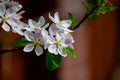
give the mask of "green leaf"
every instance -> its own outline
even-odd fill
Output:
[[[71,54],[73,58],[76,58],[76,54],[74,50],[70,47],[66,47],[65,49],[64,47],[64,52]]]
[[[83,5],[88,12],[89,10],[90,6],[89,8],[89,3],[87,2],[83,2]]]
[[[24,46],[29,43],[31,43],[24,38],[23,38],[19,41],[13,42],[12,45],[15,46]]]
[[[109,5],[109,6],[105,8],[105,12],[110,12],[115,10],[116,9],[118,8],[112,5]]]
[[[68,16],[72,22],[72,27],[73,29],[75,25],[79,22],[78,19],[76,19],[72,13],[68,13]]]
[[[86,2],[84,2],[83,5],[85,8],[88,14],[90,14],[94,12],[96,8],[96,5],[91,5],[90,3]]]
[[[60,66],[61,62],[61,58],[63,58],[59,55],[55,55],[49,52],[47,52],[46,57],[46,68],[50,71],[52,71],[56,69]]]
[[[95,13],[93,13],[89,15],[89,19],[94,20],[99,17],[99,14]]]

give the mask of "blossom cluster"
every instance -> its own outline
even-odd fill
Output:
[[[74,31],[70,30],[70,27],[72,23],[72,21],[70,20],[61,20],[59,16],[59,14],[60,13],[56,12],[53,17],[49,12],[48,17],[51,21],[51,23],[47,23],[45,22],[45,18],[42,16],[41,15],[38,21],[36,21],[32,19],[28,19],[28,23],[25,23],[20,20],[23,17],[21,16],[24,12],[25,11],[21,11],[22,5],[17,2],[9,0],[1,0],[0,3],[0,23],[3,25],[1,26],[3,30],[8,32],[10,31],[14,31],[12,32],[17,33],[22,36],[28,41],[25,45],[23,49],[24,52],[30,52],[34,50],[37,56],[39,56],[45,51],[43,50],[48,50],[51,54],[58,55],[58,54],[64,57],[68,56],[67,55],[66,51],[64,49],[67,47],[73,48],[74,39],[73,38],[71,34]]]

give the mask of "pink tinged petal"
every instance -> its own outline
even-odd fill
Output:
[[[40,24],[42,27],[45,23],[45,20],[43,16],[42,15],[39,19],[38,24]]]
[[[19,11],[22,7],[22,5],[17,2],[8,0],[6,1],[10,1],[8,4],[11,9],[12,7],[15,11]]]
[[[37,56],[40,56],[43,52],[42,46],[41,48],[39,45],[36,45],[35,52]]]
[[[55,19],[52,17],[50,13],[49,12],[49,17],[51,21],[55,23]]]
[[[66,57],[67,55],[68,54],[63,52],[63,49],[60,45],[57,50],[58,50],[58,52],[61,56]]]
[[[54,54],[57,55],[58,54],[57,50],[57,46],[55,45],[50,45],[48,48],[48,50],[49,52]]]
[[[67,34],[63,35],[63,40],[66,45],[72,44],[74,42],[73,38],[70,34]]]
[[[35,38],[34,34],[33,33],[29,31],[25,31],[24,34],[25,38],[29,41],[33,41]]]
[[[18,26],[18,21],[14,19],[8,19],[7,22],[11,27],[14,26]]]
[[[10,26],[9,26],[5,23],[4,22],[2,26],[3,30],[4,30],[8,32],[9,30],[10,32]]]
[[[54,15],[55,21],[57,23],[59,23],[60,19],[59,17],[59,13],[57,11]]]
[[[70,27],[71,23],[72,23],[71,20],[63,20],[62,23],[64,24],[61,24],[65,27]]]
[[[5,15],[6,9],[4,5],[0,5],[0,16],[3,17],[4,13]]]
[[[69,44],[69,45],[73,50],[74,48],[73,44]]]
[[[19,3],[18,5],[13,5],[12,7],[16,12],[20,10],[22,7]]]
[[[14,9],[10,8],[6,10],[6,17],[9,18],[13,18],[15,16],[16,12]]]
[[[22,11],[20,12],[16,14],[15,14],[14,18],[18,20],[19,20],[23,17],[21,15],[26,11]]]
[[[42,37],[42,33],[41,35],[42,31],[38,29],[36,29],[35,32],[35,36],[38,37]]]
[[[54,24],[51,24],[50,28],[49,26],[49,32],[51,35],[55,35],[57,33],[57,29],[56,24],[52,23]]]
[[[25,45],[25,46],[23,50],[25,52],[31,52],[34,48],[34,44],[29,44]]]

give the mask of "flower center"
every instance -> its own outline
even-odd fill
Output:
[[[36,45],[40,44],[40,39],[36,38],[33,40],[34,45]]]
[[[55,44],[56,43],[58,45],[62,44],[61,43],[61,40],[56,40]]]
[[[65,23],[63,21],[59,21],[59,25],[60,23],[61,25]]]
[[[7,19],[4,15],[2,18],[3,23],[4,21],[5,23]]]
[[[41,27],[40,26],[40,24],[36,23],[35,26],[37,28]]]

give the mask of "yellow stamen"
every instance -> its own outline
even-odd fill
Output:
[[[56,40],[56,44],[59,45],[61,44],[61,40]]]
[[[37,28],[41,27],[40,26],[40,24],[36,23],[35,26]]]
[[[4,21],[5,23],[7,19],[4,15],[2,18],[3,23]]]
[[[64,22],[63,21],[59,21],[59,24],[64,24]]]
[[[37,38],[33,40],[34,45],[36,45],[40,44],[40,40]]]

